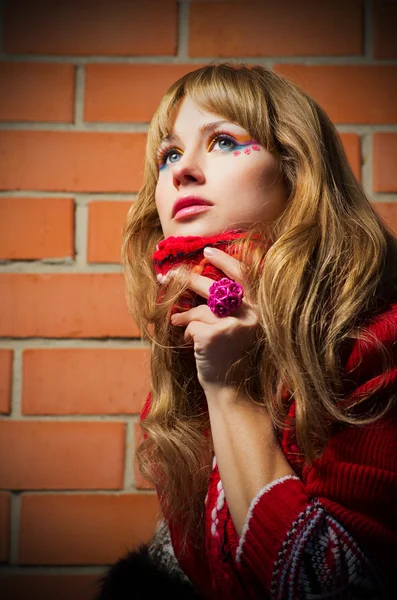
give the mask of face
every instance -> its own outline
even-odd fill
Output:
[[[248,228],[254,221],[271,222],[284,210],[287,200],[287,190],[283,179],[277,176],[278,160],[254,139],[245,129],[234,123],[226,121],[222,116],[204,110],[186,96],[180,103],[169,139],[163,140],[159,150],[159,176],[154,196],[164,236],[202,236],[220,233],[229,229]]]

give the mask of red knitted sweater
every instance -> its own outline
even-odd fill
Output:
[[[252,501],[241,538],[237,533],[231,518],[215,456],[209,481],[206,502],[206,549],[198,553],[192,544],[182,556],[178,523],[169,523],[174,552],[183,570],[204,597],[241,600],[267,598],[299,600],[308,598],[369,599],[395,598],[397,587],[394,574],[397,543],[397,407],[389,411],[383,419],[372,425],[356,427],[342,427],[331,436],[322,457],[309,466],[301,458],[293,430],[287,428],[280,436],[280,444],[296,475],[284,477],[264,487]],[[380,406],[397,392],[397,304],[391,304],[369,322],[369,328],[379,343],[357,340],[351,348],[344,364],[345,397],[352,398],[382,383],[367,405]],[[382,366],[380,342],[392,353],[392,363],[386,371]],[[150,396],[141,412],[141,419],[145,418],[150,410]],[[295,407],[291,398],[289,415],[293,418]]]

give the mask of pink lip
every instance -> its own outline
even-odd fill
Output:
[[[190,195],[192,196],[186,196],[181,198],[176,201],[173,207],[172,218],[176,217],[179,212],[181,217],[186,214],[194,214],[197,212],[202,212],[207,207],[213,204],[209,201],[201,197]]]

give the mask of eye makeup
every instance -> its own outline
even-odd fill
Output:
[[[245,151],[244,148],[254,145],[256,150],[259,150],[259,143],[248,134],[236,135],[232,135],[222,130],[220,131],[214,131],[209,137],[207,141],[207,151],[209,152],[213,150],[214,145],[218,142],[225,140],[231,143],[233,147],[220,149],[223,152],[232,152],[236,157],[243,149],[247,154],[251,153]],[[168,165],[167,162],[168,157],[174,153],[179,153],[183,156],[183,151],[175,146],[166,143],[158,150],[157,161],[158,168],[161,172]]]
[[[239,136],[235,136],[236,140],[238,141],[241,146],[245,146],[254,144],[258,144],[258,142],[249,135],[237,135]]]
[[[244,149],[244,153],[248,155],[251,153],[251,149],[254,151],[260,151],[260,146],[258,146],[256,141],[254,140],[252,140],[253,144],[250,146],[245,146]],[[235,156],[237,156],[241,154],[241,150],[238,149],[233,152],[234,157]]]

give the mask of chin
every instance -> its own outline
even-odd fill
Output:
[[[201,237],[214,235],[222,233],[229,228],[214,224],[209,223],[201,223],[197,221],[193,221],[177,224],[177,226],[172,228],[172,231],[164,237],[175,236],[201,236]]]

